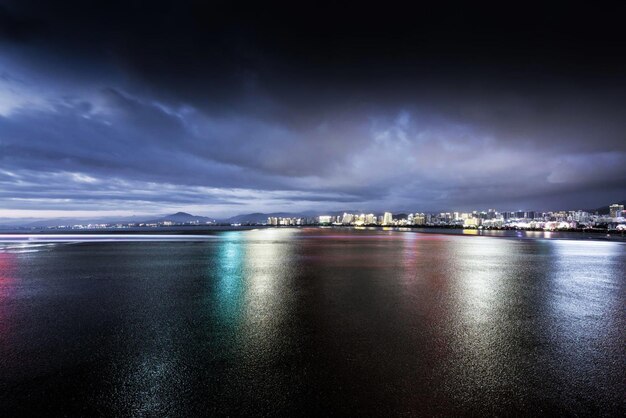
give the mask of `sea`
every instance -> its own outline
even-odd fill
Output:
[[[625,416],[626,407],[626,243],[618,239],[589,239],[583,235],[507,234],[466,234],[390,229],[308,228],[267,228],[155,234],[0,234],[0,415],[5,416],[291,416],[308,415],[365,416],[466,416],[505,415]]]

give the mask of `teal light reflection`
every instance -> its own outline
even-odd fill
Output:
[[[239,321],[244,302],[245,268],[244,270],[245,248],[244,239],[238,231],[227,232],[222,235],[223,240],[219,246],[218,255],[218,272],[216,292],[216,304],[217,314],[223,322],[231,324]]]

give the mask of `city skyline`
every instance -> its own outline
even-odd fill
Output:
[[[183,211],[221,218],[247,212],[324,211],[345,207],[401,211],[416,207],[428,211],[489,207],[549,209],[565,208],[592,209],[626,198],[626,117],[626,62],[618,11],[542,7],[541,13],[529,8],[498,17],[488,6],[423,7],[418,14],[404,13],[401,7],[381,9],[317,5],[300,14],[287,5],[271,11],[263,5],[236,7],[224,3],[179,5],[64,2],[60,5],[28,0],[3,2],[0,13],[0,218],[103,217],[143,216]]]
[[[298,213],[281,212],[241,214],[226,218],[217,218],[180,212],[174,214],[154,216],[153,219],[143,219],[138,216],[127,218],[93,218],[89,219],[71,218],[31,219],[18,218],[13,220],[0,218],[0,229],[40,229],[45,228],[100,229],[137,227],[190,226],[222,226],[259,225],[288,226],[322,225],[365,226],[449,226],[469,228],[477,228],[562,229],[578,229],[593,228],[626,230],[626,219],[624,210],[626,200],[600,208],[589,210],[563,210],[551,211],[525,210],[505,211],[492,208],[483,210],[459,211],[411,211],[391,212],[387,211],[374,213],[367,211],[333,211],[321,212],[309,211]],[[554,223],[561,226],[555,227]]]

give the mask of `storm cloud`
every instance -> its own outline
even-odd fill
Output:
[[[626,197],[626,50],[618,10],[521,9],[507,14],[497,10],[470,7],[424,8],[411,14],[402,5],[345,7],[315,4],[299,8],[288,4],[232,6],[227,3],[123,3],[43,2],[19,1],[0,5],[0,210],[6,216],[31,216],[35,213],[162,213],[179,209],[218,217],[253,211],[348,209],[410,211],[484,209],[570,209],[598,207]]]

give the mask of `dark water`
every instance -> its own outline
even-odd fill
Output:
[[[266,229],[225,232],[193,241],[107,242],[36,244],[0,244],[0,411],[3,416],[31,413],[42,415],[165,415],[254,414],[417,415],[500,414],[623,415],[626,411],[626,244],[618,242],[513,239],[375,231],[307,229]]]

